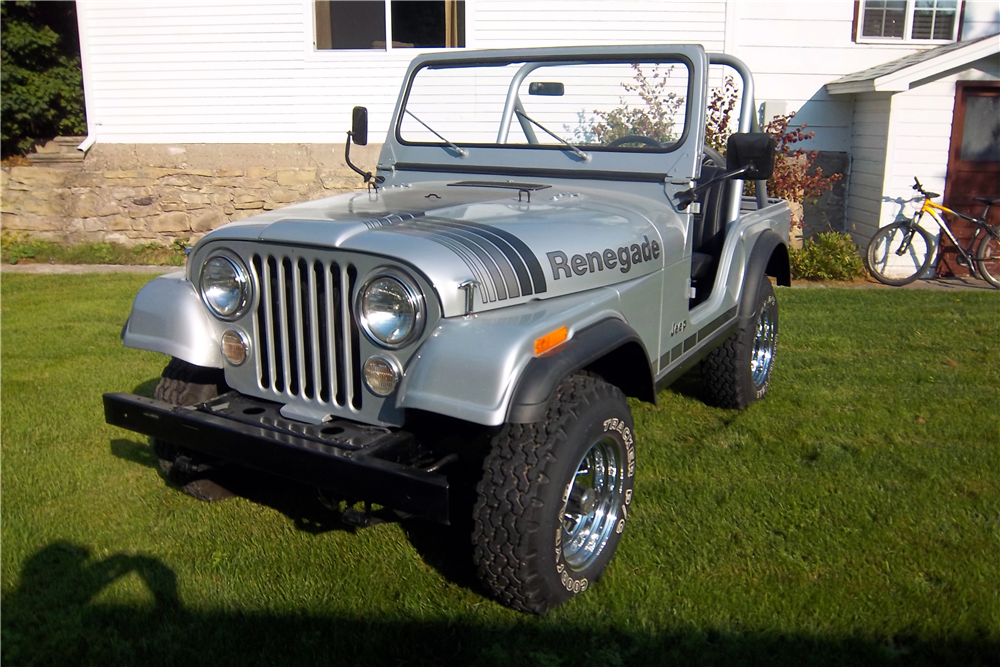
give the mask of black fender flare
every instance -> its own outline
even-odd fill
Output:
[[[561,381],[570,374],[592,365],[616,351],[632,351],[631,374],[644,372],[645,376],[638,379],[631,391],[623,386],[623,391],[628,395],[635,395],[644,400],[655,401],[652,370],[649,364],[649,358],[641,338],[630,325],[620,319],[609,318],[577,332],[570,340],[544,355],[531,359],[519,377],[508,408],[506,421],[510,423],[533,423],[543,419],[548,405]],[[635,369],[640,352],[645,369]]]
[[[783,286],[790,286],[790,267],[788,251],[786,242],[773,230],[768,229],[762,232],[755,241],[746,265],[740,300],[739,315],[741,319],[751,317],[756,307],[756,287],[764,275],[775,277],[777,284]]]

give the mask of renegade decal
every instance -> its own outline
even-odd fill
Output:
[[[618,268],[621,273],[628,273],[634,265],[658,259],[661,252],[660,243],[656,240],[651,241],[644,235],[642,244],[635,243],[630,246],[621,246],[616,251],[610,248],[606,249],[602,252],[589,252],[585,255],[575,254],[570,259],[564,251],[547,252],[553,280],[558,280],[562,277],[571,278],[575,275],[582,276],[591,273]]]

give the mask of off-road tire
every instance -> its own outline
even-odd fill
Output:
[[[756,288],[755,306],[752,313],[741,314],[741,326],[717,348],[704,357],[701,365],[702,379],[709,402],[715,406],[733,409],[744,409],[754,402],[763,398],[769,387],[776,357],[779,330],[778,323],[778,309],[772,285],[767,276],[763,276]],[[764,367],[755,366],[755,361]]]
[[[226,389],[223,371],[196,366],[179,359],[173,358],[163,372],[154,393],[155,399],[177,405],[193,405],[213,399]],[[209,469],[199,473],[183,472],[175,467],[175,461],[184,450],[176,444],[153,438],[152,444],[153,450],[158,459],[160,468],[165,477],[187,495],[206,502],[213,502],[231,498],[234,494],[208,477]]]
[[[479,579],[502,603],[524,612],[543,614],[591,587],[602,574],[618,546],[631,506],[635,468],[635,452],[632,415],[622,391],[596,377],[578,374],[563,380],[549,405],[544,420],[533,424],[506,424],[492,440],[491,449],[484,462],[484,474],[477,487],[473,533],[474,559]],[[601,451],[602,461],[616,460],[615,470],[607,475],[614,483],[587,485],[587,474],[579,472],[594,462],[595,451]],[[591,524],[602,548],[573,550],[578,540],[566,538],[568,522],[580,528],[571,534],[579,538]],[[579,504],[578,490],[593,490],[594,505]],[[607,509],[606,520],[587,524],[583,519],[600,515],[599,507]],[[571,486],[575,501],[569,500]]]

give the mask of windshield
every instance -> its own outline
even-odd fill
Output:
[[[641,62],[564,62],[477,64],[444,67],[432,65],[421,67],[414,74],[397,128],[398,139],[405,144],[440,145],[453,152],[458,147],[496,146],[523,147],[566,151],[585,161],[591,151],[665,152],[673,149],[685,136],[688,111],[690,69],[688,63],[677,60]]]

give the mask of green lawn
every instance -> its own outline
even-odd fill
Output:
[[[308,490],[254,475],[245,480],[247,497],[213,505],[201,504],[164,485],[143,438],[103,424],[101,392],[127,390],[150,394],[165,358],[120,347],[119,333],[135,292],[150,277],[129,275],[41,276],[5,274],[2,280],[0,414],[2,450],[2,659],[4,665],[560,665],[1000,665],[1000,293],[818,289],[778,290],[782,326],[779,359],[769,397],[742,414],[707,407],[699,401],[697,384],[686,379],[652,406],[634,404],[639,458],[634,518],[604,579],[586,594],[541,620],[512,612],[482,596],[470,576],[468,537],[415,521],[352,532],[321,509]]]

